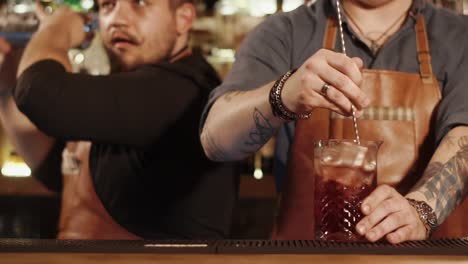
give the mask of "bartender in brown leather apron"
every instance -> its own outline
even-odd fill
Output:
[[[80,239],[84,240],[89,239],[98,240],[102,239],[109,240],[125,240],[142,239],[142,238],[128,231],[116,222],[109,214],[96,193],[92,179],[89,166],[89,156],[92,142],[80,141],[78,142],[68,142],[62,153],[62,163],[61,167],[63,183],[61,206],[61,211],[59,219],[59,228],[57,237],[60,239]],[[168,60],[172,63],[193,53],[191,49],[187,49]]]
[[[210,90],[219,83],[219,76],[199,52],[192,53],[188,45],[190,31],[196,16],[194,0],[136,1],[119,0],[115,1],[99,1],[99,26],[102,43],[116,68],[110,75],[102,76],[72,73],[67,51],[83,42],[89,29],[82,15],[62,6],[49,15],[38,7],[39,28],[28,44],[19,64],[17,85],[5,85],[0,79],[0,90],[7,90],[0,101],[0,118],[16,148],[33,170],[33,175],[49,187],[62,192],[59,238],[66,239],[160,239],[225,238],[229,232],[231,215],[237,193],[236,178],[229,165],[210,162],[204,155],[197,136],[199,117]],[[64,142],[68,142],[63,154],[62,175],[58,175]],[[6,52],[0,37],[0,58]],[[214,201],[209,207],[205,206],[207,201]],[[91,141],[92,143],[67,141]]]
[[[461,202],[463,198],[464,184],[461,180],[452,182],[453,186],[460,185],[447,192],[441,183],[429,180],[432,177],[437,178],[438,173],[446,175],[460,173],[454,179],[466,177],[465,157],[462,153],[466,147],[466,132],[453,133],[460,140],[447,143],[451,138],[441,143],[431,162],[429,162],[436,148],[433,129],[433,119],[436,108],[441,98],[441,90],[438,82],[432,71],[430,47],[428,42],[424,16],[415,14],[409,8],[383,33],[396,32],[407,18],[415,21],[414,26],[419,73],[411,73],[383,70],[364,69],[359,85],[371,102],[359,112],[358,124],[361,140],[384,140],[378,159],[378,182],[381,186],[365,199],[361,208],[366,217],[357,226],[357,231],[372,242],[384,237],[395,243],[408,239],[425,239],[435,230],[434,237],[464,236],[468,235],[467,227],[463,220],[463,214],[468,212],[467,201],[436,230],[437,224],[430,221],[437,220],[439,225],[447,216],[443,207]],[[325,139],[353,139],[355,135],[352,119],[327,109],[315,109],[307,120],[301,120],[297,122],[288,168],[288,174],[279,217],[274,235],[275,238],[314,239],[313,160],[314,140]],[[379,47],[389,39],[383,40],[386,36],[380,36],[376,39],[369,38],[361,27],[362,15],[352,1],[345,1],[344,6],[348,24],[358,37],[374,52],[378,52]],[[338,23],[334,17],[329,17],[326,26],[323,48],[333,51],[339,38]],[[326,79],[319,91],[323,97],[333,102],[336,97],[336,91],[343,88],[335,88]],[[450,144],[459,146],[458,153],[442,162],[440,157]],[[435,184],[439,188],[441,201],[437,202],[434,194],[429,194]],[[406,199],[398,193],[407,194]]]
[[[409,240],[427,239],[437,224],[451,221],[450,236],[467,236],[468,225],[459,218],[447,220],[449,215],[466,196],[468,177],[467,155],[468,117],[466,102],[468,79],[468,37],[466,24],[460,16],[440,9],[423,0],[342,0],[344,37],[349,57],[340,53],[342,47],[337,40],[336,26],[333,21],[337,16],[337,2],[329,0],[318,0],[288,13],[277,14],[256,28],[247,38],[237,52],[233,68],[220,87],[213,92],[207,108],[201,137],[205,152],[211,159],[226,160],[241,159],[257,150],[276,133],[275,174],[282,197],[273,235],[277,239],[314,239],[313,140],[318,139],[341,138],[354,138],[354,128],[350,119],[352,104],[357,108],[358,124],[364,140],[384,140],[377,162],[380,186],[364,200],[361,210],[366,216],[357,226],[359,233],[372,242],[384,238],[393,243]]]

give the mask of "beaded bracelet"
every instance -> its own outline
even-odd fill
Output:
[[[278,117],[286,121],[292,121],[300,119],[308,119],[312,113],[308,113],[298,114],[293,112],[286,108],[281,99],[281,95],[283,87],[285,83],[289,78],[296,70],[290,70],[279,79],[275,83],[270,91],[269,100],[270,105],[274,116]]]

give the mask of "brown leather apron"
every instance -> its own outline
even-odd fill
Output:
[[[390,184],[395,187],[402,193],[406,193],[417,181],[422,174],[435,149],[433,144],[434,138],[431,127],[433,113],[441,98],[440,89],[437,80],[432,72],[431,60],[423,15],[419,16],[415,27],[417,42],[418,59],[420,68],[419,74],[380,70],[363,70],[363,82],[361,88],[371,99],[371,105],[364,110],[363,116],[358,121],[360,135],[362,140],[383,140],[378,156],[378,184]],[[286,180],[273,237],[277,239],[314,239],[314,183],[313,162],[314,140],[331,138],[340,139],[344,138],[355,139],[353,123],[351,118],[342,116],[325,109],[316,109],[308,120],[297,121],[288,167],[288,176]],[[324,48],[334,49],[336,39],[337,25],[336,20],[328,18],[324,41]]]
[[[69,142],[63,152],[63,162],[62,166],[63,182],[62,199],[58,239],[90,239],[94,240],[99,239],[121,240],[132,239],[139,239],[139,237],[131,233],[115,222],[106,210],[97,195],[94,188],[89,168],[89,154],[91,146],[91,142]]]
[[[68,142],[62,154],[63,159],[62,166],[63,184],[58,239],[82,239],[97,240],[101,239],[110,240],[126,240],[141,239],[141,238],[129,232],[121,226],[110,216],[97,195],[94,188],[89,167],[89,154],[92,143],[80,141],[81,142]],[[191,54],[193,50],[186,48],[171,58],[169,61],[173,62]]]

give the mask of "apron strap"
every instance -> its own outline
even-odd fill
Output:
[[[323,44],[323,48],[331,50],[335,49],[336,38],[337,34],[337,23],[336,19],[329,17],[328,16],[324,37]]]
[[[187,46],[188,47],[185,47],[174,55],[168,59],[170,63],[174,63],[176,61],[188,56],[192,55],[192,49]]]
[[[424,18],[421,14],[417,19],[417,23],[415,24],[417,51],[418,55],[417,56],[420,68],[420,75],[422,80],[424,84],[429,84],[433,83],[433,74],[432,69],[430,52]],[[323,47],[327,49],[333,50],[335,49],[335,45],[337,33],[337,20],[331,17],[328,17],[327,20],[326,30],[324,36]]]
[[[420,73],[422,81],[426,84],[431,84],[433,81],[433,76],[430,51],[428,42],[426,28],[424,18],[422,15],[418,15],[417,22],[415,26],[417,46],[417,51],[418,55],[417,56],[420,68]]]

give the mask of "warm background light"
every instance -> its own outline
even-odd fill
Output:
[[[5,160],[2,166],[1,171],[2,175],[8,177],[30,177],[31,175],[31,170],[26,164],[21,157],[18,156],[15,152],[11,152],[10,154]]]

